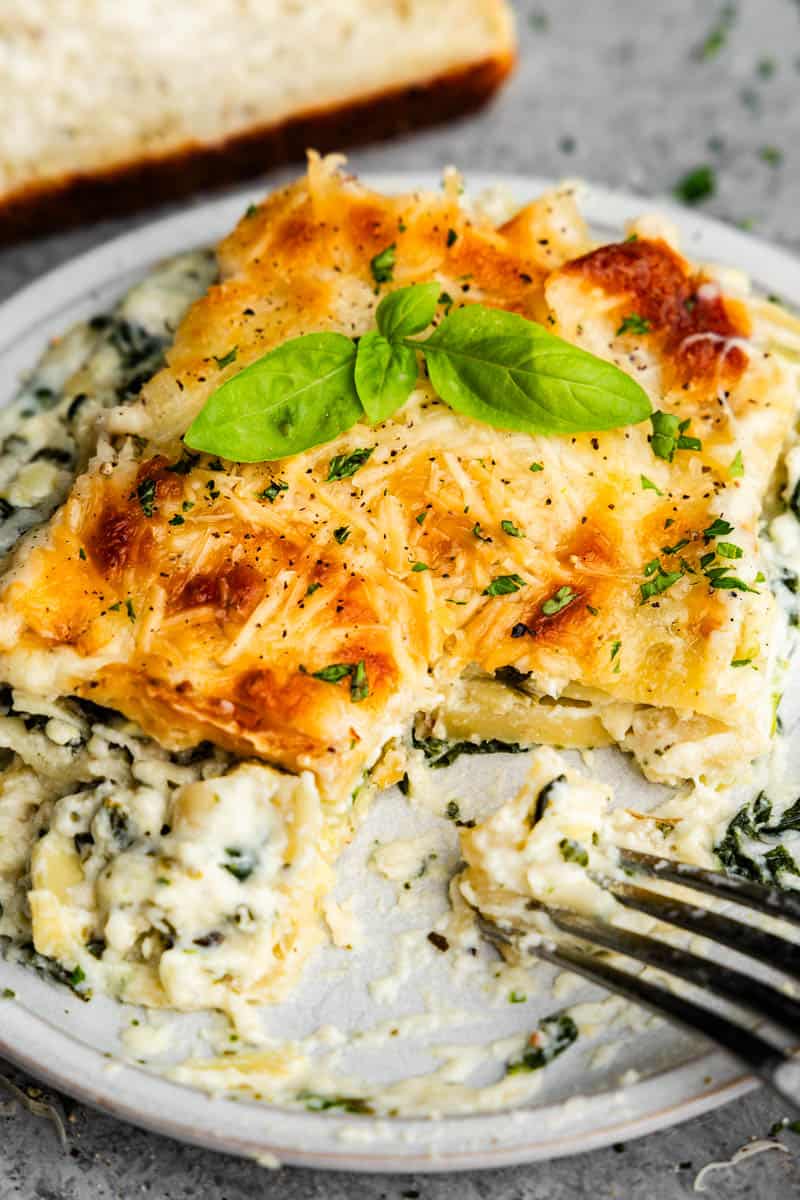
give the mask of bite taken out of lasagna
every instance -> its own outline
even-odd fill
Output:
[[[665,224],[643,219],[617,244],[594,245],[569,187],[545,194],[499,226],[463,200],[454,177],[437,193],[377,195],[343,172],[341,160],[311,157],[307,176],[248,211],[218,249],[220,277],[183,317],[164,365],[131,402],[101,414],[96,454],[50,522],[24,537],[9,562],[0,592],[0,678],[14,689],[52,702],[71,695],[121,713],[169,753],[205,744],[303,777],[331,819],[349,818],[352,795],[366,777],[379,786],[400,779],[411,738],[584,748],[617,743],[656,781],[723,780],[768,748],[773,721],[772,670],[778,651],[778,608],[764,576],[758,536],[762,507],[798,410],[797,366],[779,347],[788,317],[733,276],[686,261]],[[501,428],[456,412],[438,397],[422,361],[408,402],[379,424],[361,421],[327,442],[277,461],[241,463],[189,450],[182,437],[218,388],[291,338],[320,331],[359,338],[374,328],[376,307],[393,290],[435,281],[439,291],[436,321],[475,304],[520,315],[635,378],[651,399],[652,418],[619,428],[544,436]]]

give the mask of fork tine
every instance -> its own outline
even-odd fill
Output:
[[[536,956],[554,966],[567,969],[598,985],[702,1035],[724,1048],[756,1074],[796,1112],[800,1114],[800,1059],[719,1013],[710,1010],[651,981],[629,973],[572,946],[553,942],[540,937],[522,942],[519,929],[503,929],[479,912],[478,923],[486,938],[501,951],[511,946]]]
[[[606,885],[607,889],[622,904],[660,920],[720,943],[784,973],[800,982],[800,946],[780,937],[716,913],[690,905],[672,897],[627,884],[610,881]]]
[[[736,1004],[749,1008],[757,1015],[764,1015],[795,1038],[800,1028],[800,1002],[771,986],[740,971],[647,936],[623,929],[596,919],[548,907],[547,913],[560,930],[634,959],[657,969],[676,976],[702,989],[725,997]]]
[[[789,892],[733,876],[668,859],[621,848],[619,852],[620,866],[647,875],[697,890],[724,900],[729,900],[769,915],[776,916],[800,926],[800,892]]]
[[[718,1013],[713,1012],[648,980],[640,978],[570,947],[542,944],[529,946],[530,952],[555,966],[568,969],[638,1005],[644,1006],[658,1015],[667,1017],[691,1031],[698,1032],[724,1048],[756,1074],[796,1112],[800,1112],[799,1064],[790,1054]]]

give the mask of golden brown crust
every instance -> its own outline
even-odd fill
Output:
[[[739,345],[728,346],[733,339],[744,339],[750,334],[750,325],[744,312],[715,289],[709,296],[703,286],[705,276],[693,272],[688,263],[662,240],[637,239],[602,246],[565,267],[566,273],[579,275],[610,294],[625,299],[636,316],[644,321],[659,344],[662,360],[669,368],[666,381],[674,386],[708,384],[717,381],[721,368],[730,382],[739,377],[747,366],[747,355]]]
[[[417,84],[381,92],[352,102],[299,114],[277,125],[264,125],[210,146],[188,144],[168,154],[87,175],[78,173],[55,181],[32,183],[0,199],[0,245],[48,232],[173,201],[201,189],[210,189],[260,175],[275,166],[302,159],[310,145],[324,152],[386,139],[471,112],[487,101],[512,71],[517,56],[510,50]]]

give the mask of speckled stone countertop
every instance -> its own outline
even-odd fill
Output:
[[[357,170],[440,168],[451,161],[465,168],[584,178],[641,193],[667,194],[687,171],[703,163],[712,166],[716,187],[702,209],[800,251],[800,3],[796,0],[653,0],[516,0],[522,48],[518,72],[496,103],[478,116],[423,135],[357,153],[351,158]],[[571,1200],[674,1200],[692,1195],[696,1174],[708,1161],[729,1159],[746,1141],[764,1136],[785,1112],[777,1102],[761,1092],[686,1124],[625,1145],[547,1164],[463,1175],[388,1177],[340,1174],[285,1168],[275,1173],[248,1162],[184,1146],[132,1128],[56,1096],[66,1118],[67,1148],[62,1147],[52,1126],[15,1103],[0,1087],[0,1200],[190,1200],[351,1200]],[[711,1200],[800,1198],[800,1136],[787,1131],[780,1137],[784,1150],[765,1153],[706,1177],[704,1194]],[[110,220],[90,228],[21,245],[0,253],[0,299],[56,264],[150,218]],[[9,1078],[24,1084],[19,1074],[0,1065]]]

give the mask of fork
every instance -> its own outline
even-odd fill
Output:
[[[800,1056],[705,1005],[597,957],[597,949],[615,952],[680,980],[766,1020],[778,1032],[800,1042],[800,1001],[744,971],[648,936],[622,929],[594,916],[586,916],[532,901],[529,907],[545,913],[560,932],[594,947],[594,954],[572,944],[541,936],[524,942],[524,950],[553,965],[567,969],[718,1044],[744,1065],[800,1114]],[[800,945],[734,918],[629,882],[605,879],[600,881],[621,905],[737,951],[800,984]],[[619,849],[619,865],[628,877],[636,875],[676,884],[800,926],[800,895],[664,858]],[[497,948],[516,945],[530,930],[503,927],[479,912],[481,931]]]

